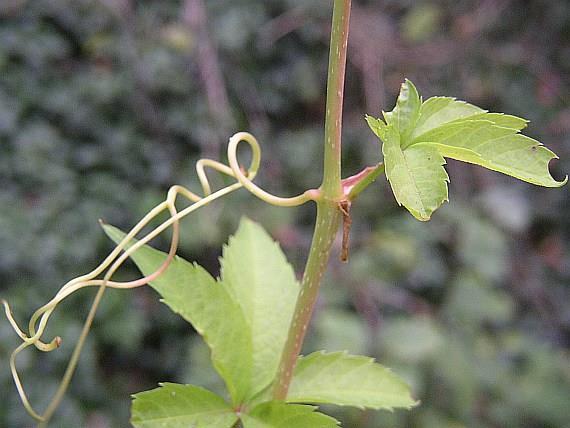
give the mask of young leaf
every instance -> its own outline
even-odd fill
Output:
[[[339,426],[338,421],[326,415],[316,412],[315,406],[287,404],[282,402],[267,402],[257,406],[249,413],[243,414],[241,418],[243,423],[244,428],[335,428]]]
[[[166,383],[159,388],[134,395],[131,422],[135,428],[160,428],[164,427],[175,428],[232,428],[239,418],[229,405],[219,396],[198,386]]]
[[[203,337],[210,348],[213,365],[224,380],[235,404],[243,402],[250,389],[253,363],[251,331],[240,307],[224,287],[219,284],[201,267],[176,257],[165,272],[150,284],[162,297],[162,301],[192,324]],[[145,276],[153,273],[164,261],[167,255],[146,245],[136,251],[131,257]],[[124,237],[124,233],[106,224],[105,231],[116,243]]]
[[[276,374],[282,350],[286,340],[299,289],[293,269],[288,263],[278,244],[257,224],[247,219],[243,219],[236,233],[224,248],[221,264],[222,284],[240,306],[251,331],[252,345],[252,389],[248,398],[259,392],[272,382]]]
[[[351,356],[344,352],[327,353],[321,352],[316,352],[298,360],[289,392],[287,398],[287,402],[300,402],[320,404],[330,404],[376,409],[410,408],[417,403],[411,398],[409,388],[400,378],[388,369],[374,362],[372,358],[357,356]]]
[[[396,106],[392,112],[384,113],[386,122],[367,116],[366,120],[372,130],[383,142],[382,150],[386,167],[386,174],[398,203],[405,206],[418,220],[429,220],[430,216],[447,198],[447,186],[448,178],[443,167],[445,157],[479,165],[514,177],[530,183],[547,187],[561,187],[568,179],[558,182],[550,174],[548,167],[550,160],[558,157],[539,142],[519,133],[527,124],[526,120],[513,116],[489,112],[465,102],[446,97],[433,97],[422,103],[417,91],[411,82],[407,80],[402,87]]]

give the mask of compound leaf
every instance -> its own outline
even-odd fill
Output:
[[[132,406],[132,413],[131,422],[135,428],[160,428],[164,427],[175,428],[232,428],[239,418],[229,405],[219,396],[207,390],[196,386],[165,383],[160,388],[135,394]]]
[[[491,170],[503,173],[533,184],[548,187],[559,187],[567,183],[567,177],[562,181],[556,181],[550,174],[549,161],[558,157],[539,142],[519,133],[528,125],[526,120],[515,116],[489,112],[471,104],[448,97],[434,97],[422,102],[413,84],[407,79],[403,84],[395,107],[392,112],[384,113],[385,122],[367,115],[366,119],[372,131],[383,141],[382,150],[387,176],[398,204],[405,206],[417,219],[424,221],[447,199],[447,187],[448,177],[443,166],[445,157],[479,165]]]
[[[360,356],[351,356],[344,352],[327,353],[323,352],[317,352],[307,356],[299,358],[287,398],[287,402],[300,402],[320,404],[330,404],[376,409],[410,408],[417,403],[411,398],[409,387],[396,375],[388,369],[374,362],[372,358]]]
[[[234,403],[241,403],[250,390],[253,363],[251,331],[240,306],[228,292],[226,288],[215,281],[208,272],[196,264],[192,264],[176,256],[166,271],[149,284],[162,296],[162,301],[178,314],[191,323],[210,348],[213,365],[225,382]],[[145,276],[154,273],[162,264],[168,255],[146,245],[135,251],[131,257]],[[126,234],[111,226],[105,225],[104,230],[115,242],[119,242]]]
[[[257,406],[249,413],[242,415],[242,420],[244,428],[289,428],[293,427],[298,428],[335,428],[340,425],[335,419],[321,413],[315,412],[316,407],[305,405],[287,404],[283,402],[267,402]]]
[[[166,271],[150,284],[161,294],[165,303],[191,323],[204,338],[211,350],[214,366],[226,383],[234,404],[246,402],[268,387],[275,377],[281,354],[289,329],[299,288],[293,271],[280,248],[260,226],[249,220],[243,219],[236,233],[224,248],[221,264],[221,279],[217,281],[202,268],[176,257]],[[144,275],[152,274],[164,261],[167,255],[148,246],[144,246],[131,256]],[[117,242],[124,237],[123,233],[110,226],[105,226],[106,233]]]
[[[252,382],[249,398],[269,385],[275,377],[283,348],[285,344],[299,289],[293,270],[279,246],[259,225],[247,219],[243,219],[235,235],[230,238],[228,245],[224,247],[221,263],[221,283],[241,308],[251,333],[252,370],[251,374]]]

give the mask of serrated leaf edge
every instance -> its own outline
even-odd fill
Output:
[[[358,360],[363,362],[357,367],[355,367],[350,371],[359,369],[365,366],[372,366],[376,365],[390,373],[399,379],[396,373],[390,368],[378,363],[376,359],[372,357],[356,355],[350,354],[347,350],[331,352],[320,350],[304,356],[298,357],[305,360],[318,358],[320,356],[332,356],[336,358],[330,361],[327,366],[322,368],[323,372],[329,366],[336,363],[339,359],[344,358],[351,360]],[[307,396],[303,398],[304,402],[319,404],[328,404],[343,407],[350,407],[357,408],[361,410],[369,409],[376,410],[386,410],[393,412],[395,408],[409,410],[419,405],[420,401],[416,401],[407,406],[400,406],[396,407],[392,406],[367,406],[350,404],[339,401],[327,401],[317,398],[313,398]],[[289,401],[291,397],[287,397],[287,402],[297,403],[300,401]],[[404,385],[406,384],[402,381],[401,381]]]

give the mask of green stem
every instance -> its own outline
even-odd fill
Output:
[[[326,113],[325,124],[324,167],[322,189],[325,198],[334,199],[342,197],[341,178],[341,142],[344,87],[348,38],[351,4],[351,0],[334,0],[328,72]]]
[[[322,277],[325,272],[334,239],[338,230],[340,215],[338,204],[344,197],[341,179],[341,149],[342,115],[347,48],[351,5],[351,0],[334,0],[328,76],[325,127],[324,165],[323,180],[320,197],[317,203],[317,218],[312,243],[288,337],[283,351],[273,392],[273,399],[285,401],[292,377],[294,368],[315,306]]]
[[[100,303],[103,297],[106,287],[102,285],[98,290],[93,302],[77,343],[73,351],[72,356],[64,374],[63,378],[55,394],[43,415],[44,421],[38,425],[38,428],[42,428],[46,427],[61,401],[70,383],[79,360],[81,353]]]

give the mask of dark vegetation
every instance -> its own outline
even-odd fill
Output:
[[[319,183],[330,7],[321,1],[279,0],[138,1],[122,0],[3,0],[0,9],[0,293],[11,302],[20,321],[50,298],[65,281],[92,268],[112,248],[96,222],[99,217],[126,230],[160,199],[170,184],[195,185],[194,162],[201,156],[225,159],[225,141],[238,129],[253,132],[263,144],[265,164],[257,181],[281,194],[296,194]],[[384,180],[366,192],[353,209],[354,226],[350,264],[332,263],[305,350],[324,348],[373,355],[408,379],[422,405],[410,412],[394,413],[346,411],[337,415],[346,427],[566,427],[569,421],[570,273],[570,199],[567,188],[549,192],[476,167],[458,167],[450,160],[452,204],[438,211],[429,225],[420,224],[396,204]],[[362,116],[391,108],[404,76],[412,79],[425,95],[450,94],[495,111],[504,111],[533,120],[526,134],[543,141],[564,160],[551,165],[558,180],[570,170],[570,5],[564,1],[358,1],[354,6],[347,86],[344,177],[380,160],[379,149]],[[74,381],[57,418],[59,427],[126,427],[131,393],[153,388],[158,380],[201,383],[215,389],[219,382],[209,367],[206,348],[183,322],[161,305],[150,288],[132,292],[108,291]],[[309,208],[283,210],[266,206],[244,191],[199,212],[182,223],[181,254],[216,272],[222,243],[234,232],[241,213],[261,222],[276,237],[299,270],[310,241]],[[60,334],[65,341],[62,349],[46,356],[30,350],[20,362],[34,403],[43,403],[56,386],[92,295],[86,290],[59,309],[47,335]],[[0,386],[5,398],[0,404],[0,426],[22,427],[31,425],[14,390],[6,361],[16,342],[7,321],[0,322]]]

